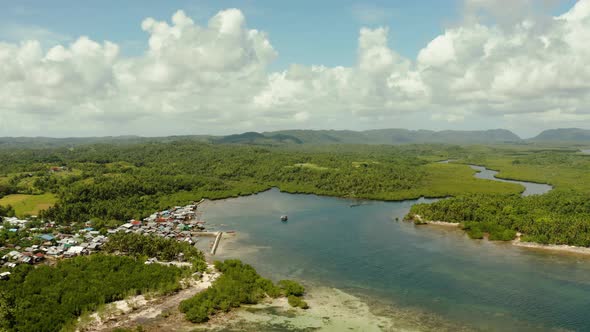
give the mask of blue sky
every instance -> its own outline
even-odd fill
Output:
[[[121,44],[123,53],[131,55],[140,54],[146,47],[146,33],[140,29],[140,22],[148,16],[160,20],[168,20],[173,13],[181,9],[201,24],[206,24],[207,20],[221,9],[238,8],[248,17],[248,27],[266,31],[279,54],[275,66],[281,68],[293,63],[308,64],[321,64],[329,66],[343,65],[348,66],[354,62],[358,31],[363,26],[371,27],[385,25],[391,28],[390,45],[406,57],[414,58],[420,49],[447,26],[460,19],[461,2],[456,0],[440,1],[376,1],[368,3],[346,0],[304,1],[232,1],[228,0],[206,1],[103,0],[99,1],[12,1],[1,0],[3,9],[0,20],[4,25],[31,26],[41,27],[61,36],[75,38],[83,34],[96,41],[109,40]],[[4,35],[4,39],[14,41],[14,36]]]
[[[568,19],[568,26],[547,19],[573,10],[576,0],[513,0],[504,2],[492,0],[357,1],[353,0],[297,1],[260,0],[176,1],[135,0],[67,1],[0,0],[0,39],[11,58],[29,52],[28,63],[18,60],[13,64],[0,64],[0,76],[19,66],[23,73],[10,76],[17,88],[12,87],[5,92],[13,100],[0,111],[17,115],[0,117],[0,129],[26,134],[48,125],[45,119],[58,115],[90,125],[82,131],[97,134],[143,134],[163,119],[178,117],[211,118],[211,122],[199,130],[214,133],[292,128],[336,128],[360,129],[403,126],[418,129],[478,129],[505,127],[529,136],[544,127],[565,126],[590,126],[585,85],[570,86],[554,77],[551,71],[529,78],[536,68],[558,68],[561,72],[586,73],[582,67],[561,68],[569,55],[568,65],[577,66],[587,62],[585,51],[581,46],[587,27]],[[224,57],[217,42],[207,44],[212,35],[202,32],[216,33],[207,23],[213,19],[244,21],[242,37],[254,29],[267,33],[262,39],[272,45],[272,51],[261,54],[252,40],[233,40],[236,44],[223,44],[228,54],[256,54],[257,59]],[[168,38],[155,31],[143,31],[141,25],[147,17],[172,25],[171,16],[179,10],[194,21],[181,39],[167,46],[168,50],[156,58],[149,55],[149,37]],[[45,59],[50,49],[59,43],[68,51],[99,47],[105,62],[98,70],[94,59],[59,56],[59,67]],[[131,119],[124,111],[132,106],[92,92],[107,91],[121,99],[154,99],[154,104],[135,111],[133,116],[143,119],[126,132],[117,126],[122,118]],[[538,42],[560,38],[571,47],[566,50],[540,50]],[[202,64],[190,64],[200,43],[209,48]],[[66,81],[76,87],[75,78],[90,92],[82,96],[77,89],[62,94]],[[161,84],[156,90],[145,77],[156,69],[168,76],[157,78]],[[49,87],[45,78],[35,82],[34,73],[54,74],[53,81],[64,83]],[[144,85],[132,92],[121,81],[130,77]],[[118,52],[112,60],[103,41],[115,42]],[[246,73],[254,78],[248,82],[249,91],[235,81]],[[33,124],[28,128],[16,128],[10,123],[20,123],[24,116]],[[190,85],[191,89],[175,95],[155,96],[163,91],[177,91]],[[56,129],[55,136],[79,127],[70,119],[68,129]],[[23,43],[27,40],[37,40],[41,48],[39,52]],[[483,56],[493,39],[496,57]],[[221,81],[199,85],[200,80],[210,78],[212,73]],[[590,6],[578,6],[577,16],[584,16]],[[184,52],[189,56],[180,62],[172,54]],[[87,36],[91,42],[75,46],[81,36]],[[547,89],[552,83],[558,92],[548,95]],[[189,130],[180,126],[170,129],[171,133]],[[327,69],[319,73],[310,65],[320,65]],[[230,15],[229,8],[238,8],[240,15]],[[228,119],[239,118],[234,129]],[[565,37],[566,31],[575,31],[577,35]],[[571,91],[582,91],[579,95],[571,96]],[[514,39],[523,45],[514,48]],[[209,76],[197,79],[206,70]],[[228,101],[229,106],[213,106]],[[213,120],[213,113],[218,114],[218,123]],[[235,113],[226,113],[227,108],[235,109]],[[527,70],[520,62],[533,66]],[[513,93],[515,88],[522,88],[523,92]],[[507,73],[505,68],[517,64]]]
[[[64,39],[86,35],[96,41],[109,40],[121,45],[123,53],[129,55],[140,55],[146,48],[146,33],[141,30],[140,23],[146,16],[161,20],[168,20],[173,13],[181,9],[203,26],[211,16],[223,9],[238,8],[246,15],[249,27],[267,32],[279,56],[274,64],[273,68],[283,68],[293,63],[310,65],[314,64],[349,66],[355,62],[358,30],[362,27],[388,26],[390,30],[389,45],[404,57],[415,58],[419,50],[447,27],[456,25],[461,19],[463,4],[460,0],[425,0],[421,1],[385,0],[366,2],[351,0],[322,0],[281,1],[271,0],[254,1],[242,0],[195,1],[181,0],[170,1],[142,0],[124,0],[79,1],[63,0],[41,1],[28,0],[16,1],[0,0],[3,9],[0,13],[0,25],[25,28],[31,26],[46,29]],[[559,14],[569,9],[575,0],[559,1],[550,7],[552,14]],[[21,36],[1,35],[2,39],[12,41]]]

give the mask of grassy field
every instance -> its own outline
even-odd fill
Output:
[[[420,185],[415,188],[404,190],[399,190],[387,193],[382,193],[375,195],[374,199],[395,200],[402,200],[410,198],[418,198],[422,196],[429,197],[440,197],[455,196],[463,194],[475,194],[479,193],[490,194],[500,194],[521,193],[525,188],[517,184],[506,183],[489,180],[478,179],[474,177],[475,171],[466,165],[454,164],[428,164],[424,166],[427,176]]]
[[[524,190],[523,186],[517,184],[500,182],[491,180],[476,179],[473,175],[477,172],[466,165],[452,164],[429,164],[425,166],[428,176],[424,185],[427,192],[433,196],[454,196],[462,194],[479,193],[493,194],[504,193],[520,193]]]
[[[410,189],[401,189],[377,192],[363,195],[363,198],[382,200],[398,200],[415,199],[421,197],[440,197],[455,196],[463,194],[517,194],[524,191],[524,187],[517,184],[500,182],[491,180],[478,179],[474,177],[475,171],[466,165],[458,164],[445,164],[433,163],[420,166],[424,170],[426,175],[420,184]],[[293,193],[313,193],[323,195],[332,195],[334,194],[322,192],[314,187],[311,183],[301,183],[297,184],[284,183],[276,185],[283,191]]]
[[[490,147],[480,147],[479,150],[466,158],[460,158],[457,162],[478,164],[499,171],[497,177],[501,178],[551,184],[558,190],[562,189],[586,192],[590,192],[590,155],[580,154],[576,151],[563,150],[537,149],[513,147],[498,149]]]
[[[4,206],[9,205],[13,206],[18,217],[23,217],[26,215],[37,215],[40,211],[48,208],[53,205],[57,202],[57,198],[53,194],[47,193],[48,194],[36,195],[29,195],[19,194],[9,195],[4,197],[0,199],[0,205]]]

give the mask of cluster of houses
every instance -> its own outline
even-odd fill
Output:
[[[60,228],[53,223],[46,223],[44,230],[52,229],[51,233],[36,235],[31,240],[38,239],[30,242],[40,243],[23,248],[19,247],[0,248],[0,250],[11,250],[0,258],[0,266],[13,268],[18,264],[36,264],[52,258],[68,258],[81,255],[87,255],[101,250],[103,246],[108,240],[108,236],[117,233],[133,233],[171,238],[181,241],[185,241],[191,244],[196,244],[198,236],[204,234],[204,222],[197,219],[197,204],[184,206],[179,206],[168,210],[157,212],[142,220],[132,220],[116,228],[107,230],[106,236],[93,229],[90,222],[86,224],[86,228],[80,230],[75,234],[68,234],[60,232]],[[19,228],[24,228],[28,220],[20,220],[16,218],[4,218],[17,232]]]
[[[20,219],[16,217],[4,217],[1,219],[3,223],[7,224],[10,228],[7,229],[11,232],[16,232],[20,229],[26,228],[25,227],[25,225],[30,221],[25,219]],[[0,225],[0,229],[2,229],[5,227],[2,225]]]
[[[15,247],[9,252],[0,258],[0,265],[11,268],[15,267],[18,264],[35,264],[44,261],[47,257],[62,258],[68,258],[80,255],[86,255],[101,250],[102,246],[108,241],[107,237],[90,228],[84,228],[74,235],[70,234],[58,233],[57,235],[49,234],[43,234],[35,236],[41,243],[22,248],[18,246]]]
[[[115,229],[108,230],[109,235],[121,232],[128,233],[134,233],[148,235],[152,235],[175,239],[179,241],[185,241],[191,244],[195,244],[199,235],[203,234],[204,228],[204,222],[197,219],[197,208],[198,204],[183,206],[178,206],[168,210],[157,212],[142,220],[131,220]]]

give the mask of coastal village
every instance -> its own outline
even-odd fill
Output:
[[[215,253],[221,237],[221,232],[210,231],[206,230],[204,221],[199,218],[198,206],[202,201],[184,206],[177,206],[168,210],[156,212],[142,220],[133,219],[115,228],[100,231],[93,228],[92,222],[86,222],[83,228],[75,232],[68,232],[66,226],[59,226],[52,222],[45,222],[42,227],[28,228],[32,218],[28,219],[21,219],[14,217],[4,217],[2,221],[4,225],[0,225],[0,230],[9,225],[8,231],[13,233],[26,232],[23,236],[27,242],[36,243],[25,247],[8,244],[0,248],[0,252],[6,252],[0,259],[0,266],[11,269],[20,264],[51,264],[59,259],[91,254],[100,251],[111,235],[119,233],[131,233],[142,234],[146,236],[158,236],[186,242],[195,246],[201,236],[215,237],[211,245],[211,254]],[[0,276],[0,280],[9,278],[11,272],[2,272]],[[156,259],[152,258],[145,263],[148,264],[153,263]]]

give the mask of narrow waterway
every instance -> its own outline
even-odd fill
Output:
[[[507,180],[495,177],[500,172],[491,170],[481,166],[474,165],[470,165],[471,168],[477,171],[475,175],[476,178],[492,180],[502,182],[513,183],[517,184],[522,185],[525,189],[521,195],[526,196],[544,194],[548,192],[554,188],[551,185],[545,184],[522,181],[512,180]]]
[[[475,165],[468,165],[477,172],[473,175],[477,178],[496,181],[502,182],[513,183],[521,185],[526,189],[522,192],[522,196],[538,195],[547,193],[554,188],[551,185],[524,181],[512,180],[507,180],[495,177],[500,172],[493,170],[487,169],[486,167]],[[454,160],[444,160],[437,162],[443,164],[448,164]]]

